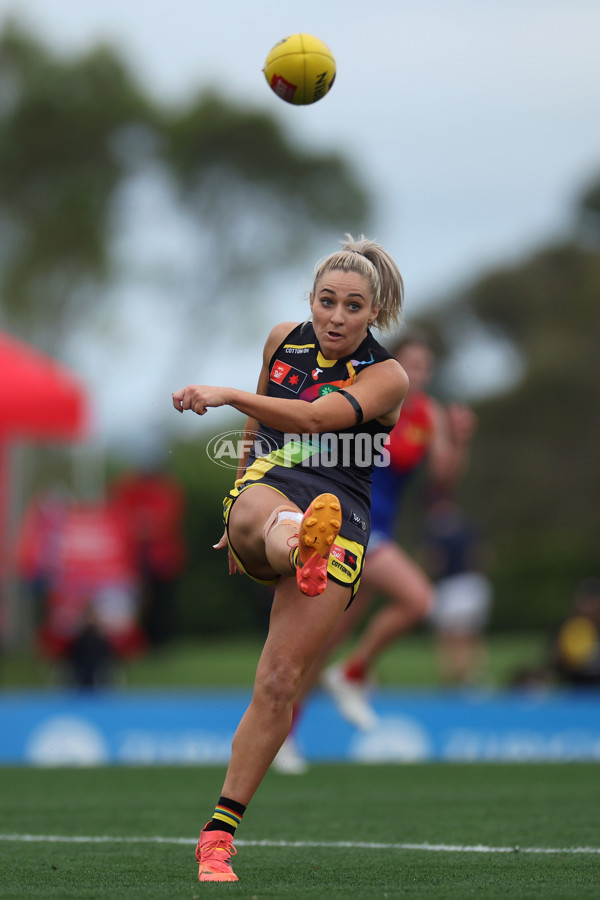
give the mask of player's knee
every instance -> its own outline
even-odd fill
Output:
[[[295,663],[293,659],[283,657],[268,665],[257,677],[255,692],[263,702],[267,704],[272,712],[276,713],[294,702],[300,687],[303,673],[301,666]]]
[[[424,583],[415,596],[414,613],[415,611],[415,621],[420,621],[425,618],[430,614],[433,607],[434,599],[434,587],[429,583]]]
[[[409,595],[403,594],[401,601],[396,603],[395,607],[399,624],[405,628],[408,625],[415,625],[428,616],[432,608],[434,595],[433,586],[424,581],[421,585],[415,586]]]

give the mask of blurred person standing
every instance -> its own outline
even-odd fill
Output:
[[[153,458],[137,469],[124,473],[110,484],[109,492],[112,505],[119,510],[128,523],[136,549],[138,567],[141,581],[142,599],[141,623],[151,646],[156,649],[165,645],[174,633],[174,591],[186,561],[184,530],[185,498],[181,484]]]
[[[79,629],[67,646],[63,655],[68,683],[83,690],[94,690],[108,687],[114,683],[115,678],[117,658],[114,648],[104,630],[91,602],[83,613]]]
[[[492,586],[485,572],[489,561],[489,551],[483,540],[481,531],[473,519],[467,516],[454,497],[442,495],[433,502],[428,510],[423,550],[426,560],[426,566],[435,584],[434,600],[430,618],[435,635],[438,666],[442,682],[451,686],[480,682],[484,677],[487,659],[484,631],[489,621],[492,605]]]
[[[41,491],[30,500],[24,512],[19,528],[16,550],[17,570],[21,583],[27,587],[32,600],[33,624],[36,629],[40,627],[47,616],[53,585],[58,577],[62,534],[73,502],[73,497],[64,485],[59,484]]]
[[[135,548],[128,524],[116,507],[101,500],[78,501],[54,489],[34,495],[25,511],[20,529],[17,551],[18,571],[23,584],[29,586],[36,603],[36,643],[40,652],[60,666],[69,683],[88,688],[104,686],[112,679],[117,662],[144,651],[147,643],[138,623],[140,590]]]
[[[433,587],[426,573],[396,541],[396,526],[406,488],[420,466],[426,464],[429,479],[436,485],[453,486],[463,475],[468,463],[469,449],[476,425],[475,416],[467,406],[456,404],[445,407],[425,392],[434,375],[435,355],[427,337],[418,331],[409,331],[400,338],[392,352],[409,377],[409,387],[400,417],[386,444],[390,459],[389,466],[375,469],[372,490],[372,529],[367,558],[356,602],[350,614],[339,623],[327,646],[327,654],[345,640],[378,595],[383,595],[385,602],[368,620],[354,647],[343,661],[323,670],[321,684],[331,695],[343,716],[362,730],[368,730],[376,726],[377,718],[368,697],[370,672],[381,653],[392,643],[412,629],[429,614],[433,601]]]

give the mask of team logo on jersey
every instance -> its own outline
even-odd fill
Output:
[[[357,564],[357,555],[334,543],[330,550],[330,555],[334,556],[337,560],[353,570],[356,570]]]
[[[323,374],[323,369],[322,369],[317,366],[312,372],[312,376],[313,380],[317,380],[319,376],[319,374]]]
[[[307,376],[304,372],[280,360],[276,360],[271,370],[270,376],[270,380],[295,393],[299,393]]]
[[[329,383],[318,386],[318,395],[322,396],[339,390],[339,386],[332,384]]]

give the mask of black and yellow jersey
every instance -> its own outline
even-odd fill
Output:
[[[260,423],[244,472],[224,501],[224,518],[227,529],[231,506],[242,492],[258,484],[269,486],[304,511],[319,493],[331,492],[336,494],[342,506],[342,523],[339,534],[331,550],[328,565],[328,577],[350,587],[353,596],[358,586],[370,529],[371,476],[374,466],[386,461],[385,443],[391,429],[373,420],[360,423],[343,431],[299,435],[287,434]],[[274,352],[269,363],[268,396],[313,401],[327,393],[351,386],[363,368],[377,364],[393,357],[368,332],[361,344],[351,355],[338,360],[328,360],[322,355],[312,324],[308,322],[295,327]],[[230,541],[230,547],[241,569],[245,568]]]
[[[373,420],[350,427],[342,432],[328,432],[310,435],[296,435],[286,434],[261,423],[243,475],[236,486],[257,481],[268,484],[271,478],[288,479],[292,476],[289,486],[294,486],[294,495],[285,494],[302,508],[306,508],[314,496],[322,492],[343,490],[345,496],[353,499],[348,514],[356,527],[368,535],[371,475],[375,462],[380,460],[384,444],[391,429]],[[281,343],[272,356],[269,365],[268,396],[311,402],[327,393],[351,386],[362,369],[391,358],[391,354],[377,342],[370,332],[353,353],[338,360],[328,360],[322,354],[311,322],[297,325]],[[301,491],[303,502],[299,502],[297,481],[306,482]]]

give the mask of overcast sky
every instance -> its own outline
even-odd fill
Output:
[[[160,99],[175,103],[210,83],[227,93],[273,112],[299,139],[317,147],[333,147],[346,153],[379,200],[373,233],[398,261],[406,281],[408,314],[450,288],[457,289],[491,264],[512,260],[568,230],[575,195],[600,171],[600,123],[598,90],[600,83],[600,2],[596,0],[445,0],[307,0],[297,5],[266,0],[210,2],[179,0],[0,0],[0,18],[11,12],[60,52],[75,53],[102,39],[117,45],[141,81]],[[271,94],[260,69],[270,48],[280,38],[297,31],[313,33],[329,44],[337,60],[338,76],[330,94],[314,106],[296,109]],[[122,377],[135,391],[146,389],[147,381],[136,383],[148,355],[176,351],[176,338],[166,336],[160,322],[139,345]],[[100,428],[120,427],[118,409],[127,407],[123,397],[108,394],[89,370],[84,374],[95,393]],[[285,302],[293,304],[301,293],[294,283]],[[293,317],[292,306],[280,318]]]

